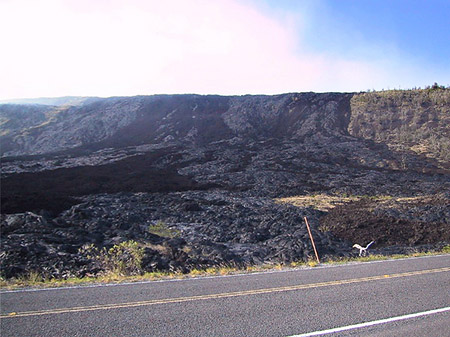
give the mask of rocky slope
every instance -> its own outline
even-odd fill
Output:
[[[444,150],[449,138],[448,103],[450,90],[441,89],[400,92],[356,94],[344,93],[296,93],[273,96],[237,96],[161,95],[87,100],[77,105],[0,105],[2,169],[1,272],[7,278],[33,270],[55,277],[100,273],[103,268],[79,251],[89,243],[97,247],[110,247],[133,239],[146,249],[142,264],[143,270],[180,270],[224,264],[255,264],[308,259],[311,255],[311,245],[307,238],[303,215],[309,218],[322,255],[346,256],[352,254],[351,243],[378,240],[374,247],[378,252],[438,247],[448,243],[449,213],[448,191],[450,186],[447,154]],[[343,203],[330,210],[319,210],[310,205],[298,206],[278,203],[274,198],[318,193],[341,197],[350,195],[367,196],[357,202]],[[165,236],[152,233],[148,228],[160,222],[176,235]],[[408,129],[419,135],[403,140]],[[417,200],[407,204],[403,200]]]

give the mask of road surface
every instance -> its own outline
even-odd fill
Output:
[[[1,296],[1,336],[141,336],[349,336],[450,336],[450,255],[310,268],[241,275],[115,285],[109,285],[38,290],[2,291]]]

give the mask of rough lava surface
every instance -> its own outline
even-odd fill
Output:
[[[351,256],[353,243],[365,244],[375,239],[372,252],[387,253],[439,249],[450,242],[449,165],[445,150],[449,142],[449,90],[411,90],[407,96],[402,92],[355,94],[349,93],[295,93],[273,96],[232,96],[164,95],[82,100],[76,105],[0,104],[0,133],[2,161],[1,226],[1,275],[7,278],[36,271],[50,277],[64,278],[72,276],[94,275],[103,269],[79,250],[87,245],[108,248],[128,240],[136,240],[145,250],[142,266],[145,271],[164,270],[181,271],[219,265],[248,265],[306,260],[313,255],[303,218],[307,215],[321,256]],[[302,206],[281,202],[281,197],[302,196],[319,199],[324,195],[337,197],[358,196],[355,200],[324,210],[310,204]],[[160,222],[177,235],[167,236],[152,233],[148,228]],[[408,137],[408,126],[416,136]]]

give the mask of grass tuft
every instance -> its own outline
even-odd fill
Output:
[[[162,221],[158,221],[157,223],[153,224],[148,227],[148,232],[155,235],[166,238],[173,238],[178,237],[180,236],[180,232],[179,230],[168,227],[168,225]]]

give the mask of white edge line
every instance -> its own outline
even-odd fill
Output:
[[[251,276],[265,274],[269,274],[293,272],[304,270],[315,270],[329,268],[337,268],[345,266],[352,266],[362,264],[372,264],[417,259],[434,258],[446,256],[450,254],[440,254],[438,255],[434,255],[413,257],[409,257],[397,259],[378,260],[362,262],[351,262],[343,264],[337,264],[331,265],[325,264],[314,267],[305,267],[305,266],[294,268],[287,268],[280,270],[268,270],[259,272],[239,273],[237,274],[191,277],[176,279],[170,279],[154,280],[131,282],[112,283],[100,284],[98,283],[75,286],[67,286],[48,288],[24,288],[12,290],[8,290],[0,291],[0,294],[28,292],[51,291],[76,289],[106,287],[126,286],[143,284],[173,282],[182,282],[207,279],[234,277]]]
[[[362,323],[353,325],[346,326],[325,330],[312,332],[304,334],[288,336],[291,337],[304,337],[324,335],[339,332],[350,330],[363,328],[372,326],[382,324],[388,323],[396,321],[409,319],[443,312],[450,311],[450,307],[443,307],[445,308],[436,309],[428,311],[421,312],[400,316],[393,317],[384,319],[367,322]]]

